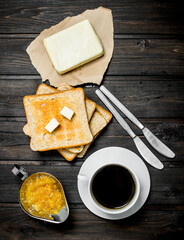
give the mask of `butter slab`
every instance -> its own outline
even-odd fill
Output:
[[[56,70],[59,74],[63,74],[78,67],[95,59],[103,55],[104,53],[102,45],[100,40],[89,21],[90,20],[85,20],[78,23],[49,37],[44,39],[43,42],[52,63]]]
[[[45,128],[47,128],[45,129],[51,133],[61,124],[54,118],[51,118],[53,119],[47,124]]]
[[[74,111],[69,108],[65,106],[64,106],[62,110],[60,111],[61,115],[62,115],[68,119],[68,120],[72,120],[71,119],[74,113]]]

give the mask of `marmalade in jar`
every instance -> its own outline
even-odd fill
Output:
[[[61,209],[66,206],[65,196],[61,185],[58,180],[51,175],[46,173],[35,173],[28,177],[23,183],[20,190],[20,200],[23,207],[27,212],[34,216],[53,220],[52,214],[58,214]]]

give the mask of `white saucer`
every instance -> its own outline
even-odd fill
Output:
[[[103,218],[112,220],[116,220],[126,218],[132,215],[138,211],[142,207],[146,200],[149,194],[150,188],[150,176],[147,168],[141,158],[131,151],[127,149],[118,147],[108,147],[99,150],[94,153],[88,157],[81,167],[79,174],[82,175],[87,175],[90,179],[90,177],[98,168],[103,166],[105,162],[106,163],[118,163],[128,167],[134,171],[138,178],[140,183],[140,194],[138,199],[135,205],[124,213],[117,214],[111,215],[103,212],[95,206],[90,198],[88,190],[88,181],[85,181],[78,178],[78,188],[79,194],[83,202],[88,209],[96,215]]]

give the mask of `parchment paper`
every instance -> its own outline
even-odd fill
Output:
[[[107,68],[112,56],[114,46],[113,35],[113,20],[111,10],[103,7],[98,8],[93,10],[87,10],[81,14],[73,17],[68,17],[56,25],[53,26],[48,29],[43,30],[37,38],[33,40],[26,50],[30,58],[33,65],[37,70],[40,74],[43,82],[48,79],[51,85],[57,87],[61,84],[65,82],[73,86],[78,85],[85,83],[93,83],[100,84],[103,78],[103,76]],[[98,59],[93,61],[62,75],[57,73],[51,62],[43,43],[43,39],[75,24],[84,20],[88,19],[94,28],[97,34],[101,40],[103,45],[104,51],[104,55]]]

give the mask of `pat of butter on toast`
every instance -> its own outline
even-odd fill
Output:
[[[52,63],[56,70],[59,74],[63,74],[78,67],[95,59],[103,55],[104,53],[102,45],[100,40],[89,21],[90,20],[85,20],[78,23],[53,35],[48,37],[43,40],[45,47]]]
[[[45,128],[47,128],[45,129],[51,133],[61,124],[54,118],[51,118],[53,119],[47,124]]]
[[[62,110],[61,109],[60,114],[67,118],[68,120],[72,120],[71,119],[74,113],[74,111],[69,108],[65,106],[64,106]]]
[[[84,145],[92,141],[93,137],[89,128],[85,104],[84,99],[84,92],[82,88],[76,88],[66,91],[62,92],[50,94],[36,95],[25,96],[23,100],[26,113],[27,120],[30,128],[31,138],[30,147],[35,151],[44,151],[62,148],[74,147]],[[75,113],[74,117],[69,121],[64,117],[60,113],[61,109],[66,105],[71,107]],[[51,135],[45,128],[45,127],[53,116],[57,119],[60,124],[54,131]]]

